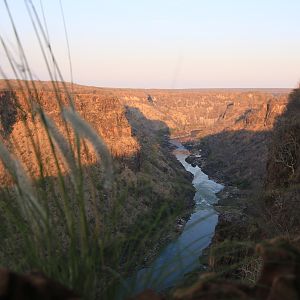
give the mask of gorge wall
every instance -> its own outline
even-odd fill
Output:
[[[263,196],[261,200],[264,204],[265,210],[270,220],[268,228],[272,236],[276,234],[280,235],[291,236],[298,235],[300,227],[299,211],[300,209],[300,87],[292,92],[289,96],[289,102],[285,110],[282,115],[278,116],[274,128],[271,141],[268,148],[267,171]]]
[[[276,217],[271,219],[277,223],[276,234],[285,233],[284,228],[299,228],[299,221],[297,216],[299,193],[299,90],[294,91],[288,98],[289,90],[146,90],[98,88],[67,84],[67,88],[72,91],[74,105],[79,114],[92,125],[104,140],[113,156],[117,183],[115,187],[117,195],[122,202],[120,224],[113,229],[120,238],[130,231],[137,231],[142,236],[142,230],[147,222],[151,223],[164,206],[169,209],[163,212],[164,220],[170,215],[173,217],[169,224],[160,223],[161,230],[165,232],[175,224],[174,212],[177,217],[185,217],[192,205],[193,190],[190,177],[170,153],[169,138],[180,138],[191,151],[190,162],[198,165],[211,177],[226,185],[219,207],[220,217],[214,241],[217,246],[227,240],[256,239],[258,231],[262,237],[259,225],[252,220],[257,217],[257,210],[264,211],[264,216],[257,219],[263,222],[263,217],[268,218],[268,213]],[[60,107],[55,99],[59,98],[63,105],[67,105],[69,101],[67,92],[61,83],[57,83],[55,92],[50,82],[35,82],[36,89],[26,90],[26,82],[22,82],[22,88],[14,81],[9,81],[10,89],[8,89],[5,82],[0,82],[0,129],[1,139],[23,164],[33,178],[38,178],[41,171],[40,164],[44,166],[46,176],[56,178],[57,170],[46,131],[40,119],[30,111],[33,103],[37,101],[67,139],[68,130],[60,116]],[[84,167],[91,170],[97,174],[99,166],[95,155],[86,155],[93,151],[89,145],[81,145],[85,148],[81,160]],[[213,256],[210,261],[211,268],[217,268],[224,264],[236,263],[235,259]],[[144,246],[150,251],[149,258],[166,242],[160,237],[158,241],[146,241]],[[10,184],[11,179],[0,163],[0,180],[2,187]],[[248,201],[254,194],[263,191],[264,184],[267,188],[256,202]],[[68,171],[61,160],[61,168],[67,177]],[[76,137],[71,131],[70,138],[72,146]],[[136,262],[146,260],[136,256]],[[110,205],[105,204],[104,210],[109,210]],[[273,224],[264,222],[267,227]],[[269,237],[275,236],[274,231]],[[34,149],[33,144],[38,146]]]
[[[73,85],[74,101],[77,112],[95,128],[104,139],[113,155],[120,158],[129,158],[137,165],[140,158],[140,145],[133,131],[138,132],[139,128],[149,129],[170,137],[181,137],[187,141],[192,139],[195,155],[202,147],[205,151],[205,165],[201,166],[208,169],[218,169],[225,161],[226,166],[222,175],[217,179],[226,180],[234,174],[243,183],[247,186],[247,177],[252,176],[261,179],[263,175],[258,165],[253,168],[259,171],[254,172],[243,166],[250,166],[250,160],[257,161],[252,158],[259,153],[260,166],[264,165],[266,160],[266,148],[268,133],[272,128],[276,117],[281,114],[287,103],[288,90],[198,90],[154,90],[110,89]],[[0,111],[2,132],[23,145],[20,150],[23,161],[32,169],[33,155],[31,149],[24,150],[28,136],[21,119],[29,117],[29,110],[27,96],[23,94],[17,82],[10,81],[10,85],[16,94],[16,100],[12,100],[8,103],[8,96],[2,93],[1,102],[6,104]],[[58,124],[59,128],[63,128],[59,115],[59,105],[53,100],[56,96],[50,82],[36,83],[38,100],[48,115]],[[33,135],[38,134],[44,147],[49,147],[45,134],[42,130],[41,125],[37,121],[38,130],[32,130]],[[246,158],[240,162],[240,169],[235,171],[232,162],[242,154]],[[59,85],[59,96],[65,105],[67,102],[67,96],[62,85]],[[139,121],[134,127],[128,121],[128,116]],[[4,80],[0,85],[0,89],[5,90],[6,86]],[[47,157],[47,164],[51,166],[51,157]]]
[[[154,157],[155,150],[159,153],[157,162],[150,164],[154,173],[154,164],[159,169],[162,177],[168,178],[168,172],[173,173],[167,166],[171,156],[161,151],[166,148],[161,146],[169,138],[179,137],[187,143],[194,155],[190,159],[195,163],[200,165],[209,175],[227,185],[232,185],[245,190],[262,185],[265,176],[268,145],[275,120],[284,110],[288,101],[288,90],[279,89],[245,90],[234,89],[228,90],[152,90],[112,89],[80,86],[67,84],[68,89],[73,89],[75,106],[80,115],[90,123],[104,139],[114,157],[123,162],[133,173],[139,172],[142,165],[147,165],[147,160]],[[47,175],[55,175],[55,168],[46,134],[40,121],[29,114],[29,97],[23,94],[16,81],[10,81],[11,88],[16,95],[11,97],[3,92],[0,101],[5,104],[0,111],[2,132],[6,137],[10,136],[12,141],[17,141],[18,147],[12,146],[31,173],[37,175],[38,169],[34,152],[28,140],[30,134],[43,145],[42,158],[48,168]],[[59,115],[59,107],[55,99],[56,95],[50,82],[38,82],[37,87],[37,97],[41,105],[49,116],[64,132],[62,121]],[[60,97],[63,105],[69,101],[62,84],[58,84]],[[0,87],[3,91],[7,88],[6,83],[2,80]],[[85,158],[81,158],[87,164],[94,164],[95,160],[89,161]],[[21,122],[25,117],[30,130]],[[1,175],[4,182],[7,176]]]
[[[192,207],[193,189],[190,178],[176,158],[171,155],[167,141],[169,134],[169,129],[162,122],[149,120],[137,109],[132,109],[124,105],[113,90],[96,89],[74,85],[72,96],[74,105],[79,115],[89,123],[104,140],[113,157],[114,173],[113,196],[110,200],[106,192],[103,192],[103,182],[106,175],[101,166],[90,143],[81,141],[80,161],[85,182],[84,189],[85,205],[90,216],[89,223],[93,225],[95,221],[94,217],[95,211],[93,200],[96,196],[99,213],[106,224],[102,228],[109,229],[119,236],[119,239],[126,242],[126,236],[133,233],[138,236],[137,241],[143,240],[144,231],[151,223],[151,228],[158,215],[162,215],[158,230],[155,234],[154,241],[150,238],[142,242],[147,244],[147,256],[151,257],[176,232],[176,219],[186,216]],[[26,87],[27,82],[22,82],[20,87],[16,81],[9,81],[9,88],[4,81],[0,84],[0,127],[1,139],[7,147],[21,163],[32,179],[35,185],[39,185],[42,176],[46,180],[47,194],[50,200],[53,192],[53,198],[60,194],[59,185],[60,179],[58,169],[62,172],[68,192],[75,197],[72,185],[72,175],[55,143],[54,147],[57,153],[59,166],[57,166],[51,143],[48,137],[47,129],[39,116],[31,109],[38,103],[59,131],[70,144],[76,157],[76,137],[70,125],[66,126],[61,116],[60,105],[69,105],[69,95],[62,83],[57,83],[55,90],[50,82],[35,82],[35,89],[30,83],[30,89]],[[0,182],[2,187],[10,187],[13,179],[0,162]],[[108,217],[118,206],[118,222],[113,222],[112,218],[102,217],[103,212]],[[134,258],[134,265],[145,259],[145,251],[141,251]],[[159,135],[154,129],[158,126],[161,130]],[[68,92],[72,90],[72,85],[67,85]],[[91,184],[93,188],[91,193]]]
[[[147,98],[139,98],[135,96],[123,96],[122,100],[126,105],[139,108],[148,119],[163,121],[170,129],[171,137],[179,137],[186,141],[191,141],[190,147],[197,156],[200,150],[204,151],[202,155],[204,159],[198,159],[199,164],[210,175],[222,182],[234,181],[238,185],[246,185],[261,182],[265,171],[268,139],[276,118],[285,109],[288,94],[286,90],[212,90],[202,90],[198,91],[150,91],[153,101],[149,102]],[[223,169],[217,175],[216,171]],[[214,175],[210,170],[214,170]]]

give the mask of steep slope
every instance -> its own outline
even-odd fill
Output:
[[[41,120],[32,115],[29,102],[30,95],[17,89],[13,92],[9,91],[5,91],[0,95],[1,109],[0,113],[3,136],[14,142],[16,153],[32,174],[38,177],[39,168],[32,145],[30,143],[29,135],[38,144],[42,145],[43,151],[41,151],[43,163],[47,166],[48,175],[56,175],[53,157],[45,129],[43,127]],[[76,93],[74,99],[74,104],[77,111],[84,118],[95,128],[104,139],[113,155],[117,157],[133,157],[139,152],[139,145],[132,135],[131,128],[126,118],[124,108],[116,98],[97,95],[92,96]],[[67,133],[60,116],[60,110],[54,90],[46,91],[42,86],[36,91],[39,103],[44,110],[55,123],[66,137]],[[64,92],[60,91],[59,96],[63,104],[67,105],[67,98]],[[94,162],[86,162],[88,165]]]
[[[267,169],[267,176],[266,183],[268,188],[288,187],[289,186],[300,183],[300,87],[291,93],[289,97],[289,102],[283,114],[277,118],[272,137],[272,142],[269,147],[269,151]]]
[[[148,119],[163,121],[170,129],[172,136],[189,136],[196,137],[218,132],[231,128],[237,130],[245,127],[254,130],[261,130],[272,126],[272,119],[282,111],[281,106],[286,103],[287,91],[283,90],[272,90],[268,91],[250,90],[213,90],[159,91],[147,91],[153,97],[153,101],[149,101],[147,97],[133,96],[128,95],[120,98],[126,105],[139,108]],[[260,124],[256,120],[257,117],[263,120]]]
[[[199,147],[203,149],[201,158],[191,157],[191,161],[201,164],[210,175],[226,182],[228,187],[219,195],[221,199],[217,207],[220,213],[219,220],[213,242],[209,250],[209,258],[208,262],[211,269],[217,272],[221,272],[222,276],[246,281],[252,283],[257,281],[262,262],[254,252],[253,245],[263,239],[282,236],[289,240],[297,241],[300,225],[299,213],[300,209],[299,167],[300,151],[300,132],[299,128],[300,112],[300,92],[297,88],[289,95],[286,105],[277,106],[276,113],[268,120],[271,126],[265,126],[264,113],[255,115],[255,127],[260,128],[268,128],[268,130],[255,132],[247,130],[243,130],[224,132],[203,138],[196,146],[192,144],[193,149]],[[250,122],[244,126],[252,126]]]
[[[197,156],[201,151],[201,158],[193,156],[189,159],[201,165],[204,170],[211,176],[229,185],[233,185],[242,189],[251,189],[258,186],[262,186],[265,177],[268,146],[271,137],[270,133],[273,127],[276,117],[280,115],[287,103],[286,97],[270,99],[265,95],[266,103],[262,103],[255,108],[250,108],[244,107],[243,111],[232,111],[232,114],[227,123],[226,118],[219,123],[214,127],[208,130],[210,134],[206,132],[201,134],[190,143],[190,147]]]
[[[277,118],[274,130],[272,137],[272,141],[269,146],[265,192],[263,199],[266,213],[268,216],[268,228],[271,234],[279,234],[292,236],[299,233],[300,225],[299,210],[300,212],[300,88],[293,90],[289,97],[289,102],[283,114]]]
[[[156,123],[145,118],[141,113],[130,111],[109,91],[96,90],[74,85],[72,95],[73,105],[81,117],[88,121],[106,143],[113,157],[115,180],[111,194],[103,190],[103,182],[106,175],[90,143],[81,141],[80,160],[84,182],[83,190],[89,225],[94,227],[98,214],[101,224],[101,231],[111,231],[120,243],[126,243],[133,234],[136,241],[136,247],[147,247],[147,258],[151,258],[176,231],[176,219],[184,217],[192,208],[193,189],[190,176],[186,173],[179,162],[172,156],[167,143],[169,132],[164,124],[159,125],[164,129],[159,135],[155,133]],[[73,184],[72,172],[65,162],[56,144],[51,144],[47,131],[40,118],[30,109],[38,103],[72,147],[77,160],[76,137],[70,126],[66,126],[61,116],[58,98],[61,105],[69,105],[69,95],[62,84],[58,83],[55,91],[50,83],[35,82],[35,89],[26,90],[26,82],[22,82],[22,88],[12,81],[10,90],[4,87],[0,93],[0,131],[2,140],[22,164],[34,180],[34,185],[43,188],[51,207],[52,201],[63,198],[60,186],[62,179],[71,199],[76,197],[76,189]],[[13,180],[0,162],[0,182],[2,187],[10,187]],[[145,251],[140,250],[135,256],[133,266],[146,260]],[[148,239],[142,240],[149,227],[154,232],[149,232]],[[0,212],[5,214],[0,206]],[[72,87],[68,86],[70,92]]]
[[[90,178],[96,179],[96,206],[104,215],[101,230],[113,232],[112,242],[122,242],[121,260],[116,262],[119,269],[131,246],[135,248],[141,240],[142,247],[133,258],[133,266],[151,258],[174,232],[177,217],[185,217],[192,205],[191,201],[193,193],[189,177],[171,154],[168,142],[170,137],[180,137],[187,142],[194,155],[189,158],[193,163],[198,164],[210,175],[230,187],[223,193],[220,210],[220,220],[214,242],[217,246],[225,241],[225,250],[230,252],[234,248],[234,255],[221,256],[218,248],[209,259],[211,269],[218,270],[219,266],[238,263],[241,257],[249,256],[252,260],[253,249],[240,247],[239,240],[254,240],[266,235],[267,230],[270,236],[297,232],[299,226],[299,147],[299,91],[293,91],[289,105],[285,111],[288,100],[286,91],[280,90],[249,91],[239,90],[200,90],[180,91],[108,89],[67,85],[72,92],[73,103],[80,115],[90,123],[103,138],[114,158],[116,181],[114,192],[117,203],[108,202],[109,196],[102,189],[101,179],[104,175],[91,146],[83,143],[82,162],[85,182],[84,191],[87,195],[86,206],[90,205],[93,198],[89,189]],[[54,99],[58,97],[63,105],[68,105],[70,98],[63,85],[59,82],[55,92],[50,83],[36,83],[36,88],[24,94],[16,82],[10,81],[11,89],[3,88],[0,95],[0,133],[6,145],[22,162],[34,179],[38,179],[42,171],[49,181],[58,182],[57,166],[53,157],[52,148],[41,120],[31,113],[31,107],[35,101],[39,103],[65,137],[69,139],[74,148],[76,137],[61,119],[59,105]],[[249,199],[259,191],[267,174],[266,191],[260,198],[261,206]],[[9,187],[11,180],[0,164],[0,179],[2,186]],[[245,270],[238,268],[232,273],[221,270],[223,275],[243,278]],[[67,183],[71,182],[70,174],[60,156],[59,164]],[[272,216],[271,222],[264,222],[265,230],[260,227],[257,216],[260,209],[264,213],[259,220]],[[268,150],[274,123],[275,127],[272,143]],[[91,217],[88,221],[92,225],[97,222]],[[91,216],[94,207],[90,206],[88,211]],[[135,234],[128,242],[129,234]],[[233,244],[226,244],[228,238]],[[267,229],[273,226],[274,232]],[[166,230],[172,234],[166,235]],[[70,187],[70,194],[74,193]]]

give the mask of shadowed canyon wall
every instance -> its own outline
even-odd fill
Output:
[[[143,228],[155,219],[158,213],[164,212],[164,222],[159,227],[169,226],[168,230],[162,231],[154,236],[159,245],[154,246],[158,249],[176,231],[176,218],[181,218],[187,215],[193,205],[193,188],[191,184],[191,178],[169,150],[167,142],[169,135],[169,128],[162,122],[149,120],[137,109],[123,105],[118,98],[118,95],[111,90],[96,89],[74,85],[73,96],[73,103],[78,113],[89,122],[106,143],[113,157],[114,173],[114,199],[106,202],[106,194],[103,190],[103,179],[106,175],[97,158],[93,147],[87,142],[81,141],[80,161],[83,167],[85,202],[89,215],[93,216],[93,200],[96,196],[99,214],[109,215],[118,204],[118,221],[106,227],[113,226],[113,230],[118,233],[120,238],[129,231],[133,231],[137,235],[144,235]],[[42,173],[47,180],[55,182],[53,192],[59,195],[59,183],[58,168],[44,124],[37,115],[30,110],[37,103],[41,106],[60,132],[70,144],[74,150],[74,156],[78,155],[75,146],[75,135],[71,127],[65,125],[60,115],[60,108],[56,98],[59,98],[62,105],[67,105],[69,101],[67,94],[62,84],[58,84],[55,92],[50,83],[35,82],[36,89],[27,90],[23,81],[21,89],[16,82],[10,81],[10,91],[3,81],[0,94],[1,108],[0,112],[1,130],[1,138],[9,149],[21,162],[33,179],[40,179]],[[58,163],[70,195],[74,194],[70,173],[58,149]],[[0,180],[2,187],[10,184],[13,180],[0,162]],[[150,237],[146,242],[149,251],[147,256],[151,257],[154,253],[152,241]],[[158,126],[161,130],[159,134],[155,130]],[[90,185],[95,185],[92,194]],[[145,255],[141,252],[141,259],[145,259]],[[54,149],[58,148],[54,142]],[[72,89],[70,84],[67,89]],[[90,223],[95,221],[91,218]]]
[[[151,90],[107,89],[67,84],[68,89],[73,90],[74,106],[81,116],[88,121],[103,138],[112,154],[116,165],[116,176],[121,189],[117,191],[123,197],[122,218],[118,230],[118,238],[127,230],[135,230],[143,227],[144,217],[158,212],[162,204],[174,211],[180,208],[183,216],[191,208],[193,192],[190,182],[190,177],[170,153],[169,137],[179,137],[186,142],[193,154],[189,159],[191,163],[200,165],[206,173],[229,186],[243,191],[228,202],[228,197],[222,197],[221,204],[227,213],[221,212],[220,220],[213,243],[219,243],[227,239],[255,239],[259,230],[249,218],[257,213],[251,206],[254,202],[245,203],[253,190],[266,184],[267,191],[259,200],[263,204],[255,209],[265,205],[276,218],[280,228],[286,228],[285,220],[289,219],[298,228],[297,215],[291,214],[290,210],[299,211],[297,200],[299,196],[299,91],[294,91],[288,100],[288,90]],[[24,94],[16,82],[10,80],[11,90],[6,89],[5,82],[0,82],[0,132],[3,140],[22,162],[34,177],[38,177],[40,171],[37,157],[39,154],[48,176],[56,176],[56,168],[46,130],[40,120],[30,112],[34,101],[38,101],[65,137],[68,138],[68,131],[59,115],[60,109],[54,97],[59,97],[63,105],[68,104],[68,97],[62,84],[58,84],[57,94],[48,82],[36,83],[37,89]],[[95,155],[87,155],[83,152],[82,161],[85,167],[98,169]],[[228,264],[227,258],[221,257],[220,261],[212,256],[210,262],[212,268],[217,268],[224,262]],[[0,163],[1,185],[9,183],[9,178]],[[86,152],[93,152],[91,146],[82,144]],[[145,243],[146,250],[151,248],[151,241]],[[69,138],[73,142],[75,138],[71,131]],[[155,256],[155,251],[149,249],[150,255]],[[34,150],[32,141],[39,146]],[[60,162],[65,174],[69,173]],[[283,192],[282,187],[291,187]],[[135,259],[141,261],[144,257]]]
[[[281,114],[287,103],[288,90],[275,89],[263,90],[155,90],[113,89],[80,86],[67,84],[68,88],[74,90],[74,102],[77,112],[95,128],[104,139],[112,153],[116,157],[129,159],[131,166],[139,164],[141,146],[135,137],[140,128],[171,136],[193,141],[192,145],[196,153],[202,148],[206,151],[203,156],[207,161],[202,160],[202,167],[215,170],[225,164],[224,173],[217,176],[219,180],[225,181],[234,174],[233,179],[247,185],[247,177],[254,174],[253,181],[261,181],[264,175],[269,132],[272,128],[276,117]],[[28,96],[22,94],[17,82],[9,81],[15,96],[10,97],[8,93],[2,92],[0,116],[3,135],[9,135],[22,147],[16,148],[23,161],[33,174],[37,172],[38,166],[34,164],[34,154],[28,141],[28,131],[21,120],[26,117],[33,137],[40,141],[44,148],[49,148],[44,153],[51,153],[49,142],[40,122],[33,119],[28,112]],[[36,83],[39,101],[49,117],[53,119],[60,129],[64,127],[59,116],[59,109],[51,83],[47,82]],[[68,102],[63,86],[59,83],[59,96],[64,104]],[[49,175],[55,175],[51,171],[51,155],[45,155],[44,159],[49,169]],[[134,116],[137,121],[134,130],[128,120]],[[233,161],[242,157],[239,170],[235,170],[236,166]],[[5,81],[0,84],[0,89],[5,90]],[[142,124],[145,119],[152,121]],[[141,113],[144,118],[136,117]],[[252,159],[258,155],[258,160]],[[254,162],[251,169],[251,160]],[[90,160],[89,164],[95,163]]]

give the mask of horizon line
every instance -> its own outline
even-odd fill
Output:
[[[31,81],[43,83],[49,83],[53,82],[70,84],[71,85],[73,84],[78,86],[82,86],[94,88],[107,89],[120,89],[141,90],[214,90],[219,90],[223,89],[234,90],[268,90],[270,89],[285,90],[283,89],[290,90],[294,89],[298,86],[292,87],[231,87],[194,87],[174,88],[170,88],[162,87],[164,88],[152,87],[131,87],[117,86],[119,87],[113,86],[99,86],[91,84],[85,84],[74,82],[58,80],[37,80],[23,79],[9,78],[11,79],[0,78],[0,81],[26,81],[30,82]]]

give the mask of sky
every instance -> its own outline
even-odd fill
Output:
[[[300,0],[105,0],[61,0],[64,12],[69,42],[74,82],[81,84],[108,87],[157,88],[245,88],[296,87],[300,79]],[[49,40],[65,80],[71,81],[67,43],[59,0],[32,0],[43,23],[42,5],[49,35]],[[31,68],[37,79],[46,80],[50,78],[25,5],[26,0],[7,0],[9,5]],[[0,34],[18,62],[18,48],[9,21],[3,0],[0,4]],[[3,48],[0,48],[0,64],[8,78],[14,77],[7,62]]]

